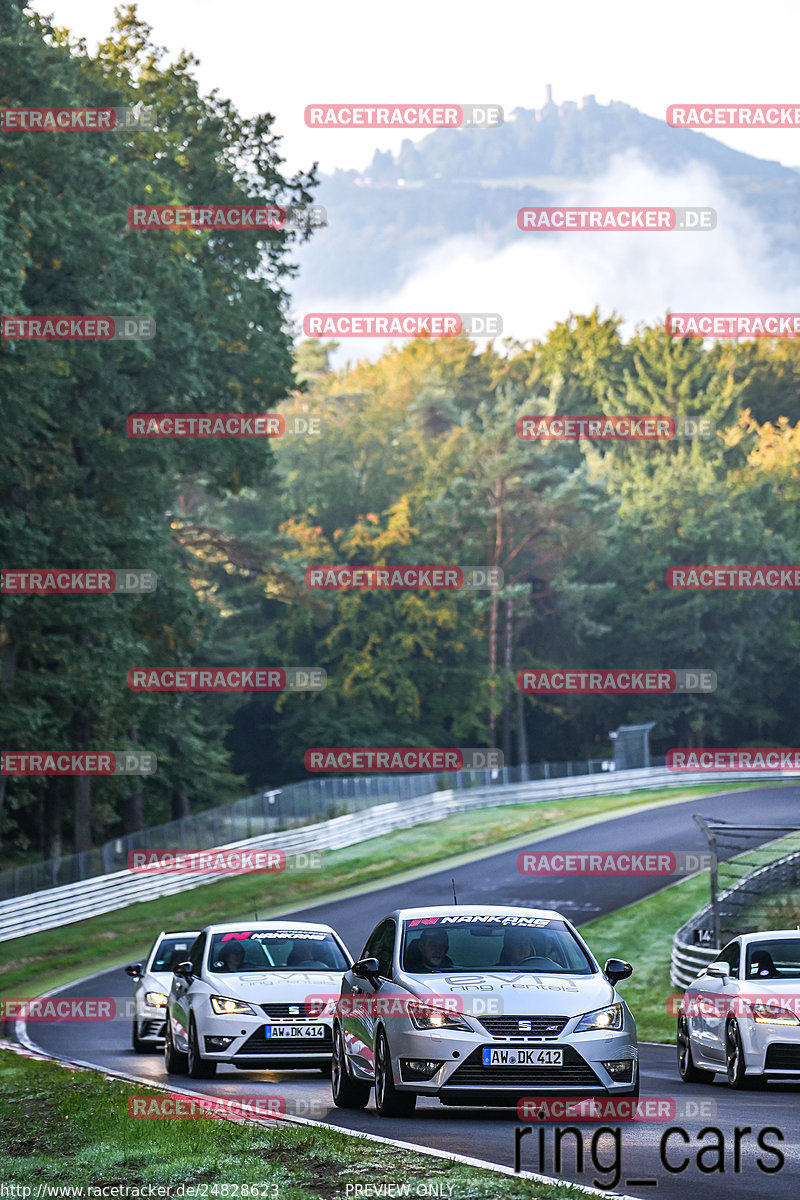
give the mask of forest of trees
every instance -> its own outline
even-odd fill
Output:
[[[609,730],[624,722],[654,719],[653,746],[795,744],[800,701],[792,672],[800,638],[796,596],[786,592],[673,592],[665,584],[666,569],[680,564],[800,563],[800,349],[791,341],[705,343],[644,326],[624,342],[617,316],[563,314],[544,340],[479,348],[466,338],[415,339],[372,362],[331,370],[332,343],[294,342],[289,320],[293,232],[130,231],[124,216],[131,203],[313,203],[316,171],[285,178],[271,114],[245,120],[220,97],[199,95],[188,56],[168,65],[131,11],[95,57],[22,10],[21,0],[0,0],[0,104],[36,104],[44,92],[60,104],[152,105],[160,118],[152,133],[4,136],[0,177],[0,313],[137,313],[156,318],[157,337],[141,342],[0,342],[0,564],[10,567],[147,567],[160,576],[153,596],[0,596],[0,744],[7,749],[148,749],[158,756],[159,772],[143,780],[0,776],[0,860],[53,855],[303,776],[308,746],[500,746],[508,763],[605,756]],[[711,696],[520,697],[514,680],[521,667],[546,666],[710,667],[719,681]],[[505,572],[501,592],[311,592],[302,583],[306,566],[329,564],[492,564]],[[132,693],[125,684],[130,666],[323,666],[329,683],[322,693],[210,694]],[[662,443],[530,443],[516,437],[516,418],[531,413],[704,416],[716,423],[715,437]],[[125,434],[129,412],[276,412],[321,416],[323,436],[257,440],[135,440]]]

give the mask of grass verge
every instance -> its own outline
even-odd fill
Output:
[[[464,813],[392,833],[325,855],[325,870],[266,875],[253,873],[225,879],[189,891],[149,901],[86,920],[0,944],[0,994],[31,997],[96,971],[144,956],[158,930],[198,928],[210,923],[250,917],[256,912],[262,918],[373,885],[382,886],[424,873],[425,866],[443,869],[458,856],[500,852],[531,833],[553,836],[575,822],[611,819],[632,810],[719,793],[718,783],[685,789],[664,789],[532,804],[517,804]],[[738,785],[735,790],[761,785]]]
[[[354,1144],[352,1136],[331,1129],[292,1126],[278,1121],[273,1125],[247,1126],[217,1119],[137,1119],[128,1116],[127,1101],[135,1095],[164,1096],[159,1092],[103,1077],[97,1072],[68,1070],[56,1064],[22,1057],[0,1049],[0,1126],[4,1130],[0,1153],[0,1177],[5,1183],[45,1190],[47,1184],[63,1187],[126,1187],[121,1196],[135,1197],[134,1187],[161,1187],[165,1197],[197,1196],[212,1200],[226,1196],[234,1200],[250,1195],[278,1200],[345,1200],[347,1184],[408,1186],[406,1196],[437,1194],[464,1200],[564,1200],[582,1195],[566,1183],[542,1184],[363,1139]],[[504,1134],[511,1144],[511,1125]]]

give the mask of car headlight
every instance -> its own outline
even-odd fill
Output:
[[[154,1007],[165,1007],[167,1003],[167,995],[161,992],[155,991],[150,991],[145,993],[145,1002],[147,1006]]]
[[[234,998],[212,995],[210,998],[211,1007],[214,1012],[221,1015],[256,1015],[254,1008],[250,1004]]]
[[[613,1004],[603,1008],[584,1014],[573,1032],[613,1030],[620,1030],[623,1024],[622,1004]]]
[[[755,1022],[779,1025],[800,1025],[800,1021],[797,1016],[788,1009],[770,1003],[756,1002],[751,1005],[752,1016]]]
[[[443,1029],[456,1029],[472,1031],[471,1026],[461,1016],[424,1002],[409,1002],[407,1012],[413,1026],[418,1030],[427,1031]]]

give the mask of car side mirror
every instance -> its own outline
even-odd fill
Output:
[[[194,977],[194,973],[192,963],[189,961],[185,961],[178,964],[174,969],[173,974],[185,979],[187,982],[191,982]]]
[[[716,962],[709,965],[706,971],[707,976],[715,978],[719,978],[724,980],[729,978],[731,973],[729,964],[722,962]]]
[[[143,972],[143,964],[140,962],[136,963],[128,964],[125,968],[126,973],[134,979],[138,979],[142,978]]]
[[[604,973],[606,977],[613,986],[618,982],[631,976],[633,971],[632,965],[618,958],[609,958],[606,962],[604,968]]]
[[[356,977],[368,980],[375,983],[379,977],[380,968],[377,958],[371,957],[359,960],[355,962],[352,968],[352,972]]]

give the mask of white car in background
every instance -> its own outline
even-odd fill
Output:
[[[713,1082],[715,1073],[725,1073],[732,1089],[755,1088],[767,1079],[800,1080],[800,933],[797,929],[753,933],[735,937],[686,989],[677,1021],[677,1046],[679,1074],[684,1082]]]
[[[330,1012],[338,995],[343,972],[349,968],[353,959],[337,933],[327,925],[287,920],[210,925],[200,933],[183,962],[176,967],[168,1000],[165,1042],[165,1067],[168,1074],[188,1074],[193,1078],[211,1078],[220,1063],[251,1070],[314,1068],[329,1074],[332,1044]]]
[[[401,909],[384,918],[370,934],[359,960],[344,975],[334,1023],[332,1086],[334,1103],[341,1108],[364,1108],[374,1087],[377,1112],[383,1116],[410,1116],[420,1095],[433,1097],[448,1105],[512,1106],[529,1096],[595,1097],[639,1095],[637,1034],[633,1016],[614,985],[632,973],[629,963],[610,958],[602,969],[575,928],[559,912],[529,908],[460,906]]]
[[[136,982],[134,990],[134,1012],[132,1024],[132,1044],[134,1051],[139,1053],[152,1051],[159,1047],[163,1041],[166,1022],[166,1009],[167,997],[172,984],[174,966],[187,958],[189,949],[199,933],[195,931],[163,932],[158,934],[145,961],[130,964],[124,969]]]

